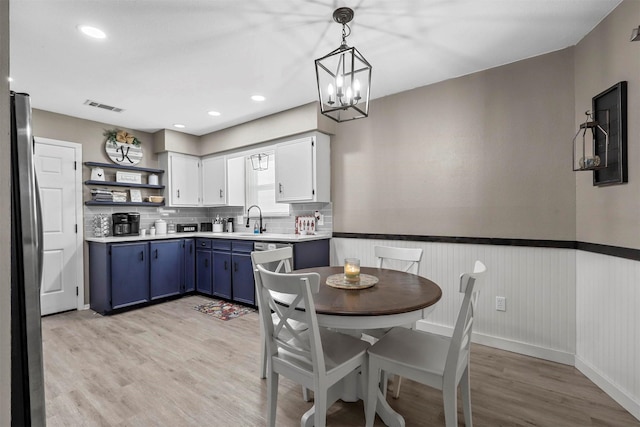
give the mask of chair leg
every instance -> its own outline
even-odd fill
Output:
[[[453,385],[449,384],[445,384],[442,389],[443,397],[444,408],[445,418],[445,423],[446,427],[458,427],[457,416],[457,387],[455,383]]]
[[[278,390],[279,374],[272,371],[267,376],[267,396],[268,418],[268,423],[269,427],[276,427],[276,416],[277,398]]]
[[[365,405],[365,411],[366,427],[373,427],[376,415],[377,400],[381,375],[380,369],[374,358],[369,355],[368,378]]]
[[[303,401],[308,402],[311,400],[309,392],[309,389],[305,388],[307,387],[302,386]]]
[[[261,338],[261,352],[260,356],[261,360],[260,373],[260,378],[262,379],[266,378],[267,361],[266,346],[266,342],[263,336]]]
[[[400,398],[399,397],[402,380],[402,378],[400,375],[396,375],[395,378],[395,383],[396,383],[394,392],[393,397],[396,399]]]
[[[314,427],[326,427],[326,418],[328,406],[327,401],[328,390],[325,383],[325,385],[319,385],[317,388],[316,393],[314,393],[314,406],[315,410],[314,419]]]
[[[460,381],[461,397],[465,422],[465,427],[472,427],[472,418],[470,386],[469,367],[467,366],[462,376]]]

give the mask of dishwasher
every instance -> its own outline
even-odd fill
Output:
[[[264,242],[263,242],[254,242],[254,251],[264,251],[282,248],[285,247],[293,247],[293,244],[289,243]],[[263,264],[264,268],[271,271],[275,271],[280,261],[275,261],[277,262],[267,263]],[[292,251],[291,268],[294,269],[293,250]]]

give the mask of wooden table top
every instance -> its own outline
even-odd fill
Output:
[[[294,273],[317,272],[321,276],[319,293],[314,296],[316,312],[320,314],[348,316],[380,316],[404,313],[420,310],[435,304],[442,297],[442,292],[439,286],[430,280],[420,276],[395,270],[361,267],[361,273],[375,276],[380,280],[373,287],[356,290],[348,290],[335,288],[326,284],[327,277],[344,272],[342,265],[334,267],[320,267],[298,270]]]

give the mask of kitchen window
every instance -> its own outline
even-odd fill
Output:
[[[245,197],[246,207],[253,205],[258,205],[262,212],[263,216],[288,216],[290,212],[290,207],[288,203],[275,203],[275,168],[276,164],[275,151],[271,150],[262,153],[269,155],[268,166],[267,170],[254,170],[251,161],[250,156],[245,157],[246,183],[246,195]]]

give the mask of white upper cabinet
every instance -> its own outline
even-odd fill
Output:
[[[323,202],[330,202],[330,151],[329,136],[319,133],[312,136],[276,144],[276,201],[280,203]]]
[[[244,157],[227,158],[226,156],[213,156],[202,159],[202,184],[203,206],[244,206],[245,182],[245,166]]]
[[[159,154],[159,161],[160,165],[166,172],[163,176],[163,182],[165,186],[165,205],[172,206],[198,206],[201,204],[200,169],[200,157],[176,153],[165,152]]]

